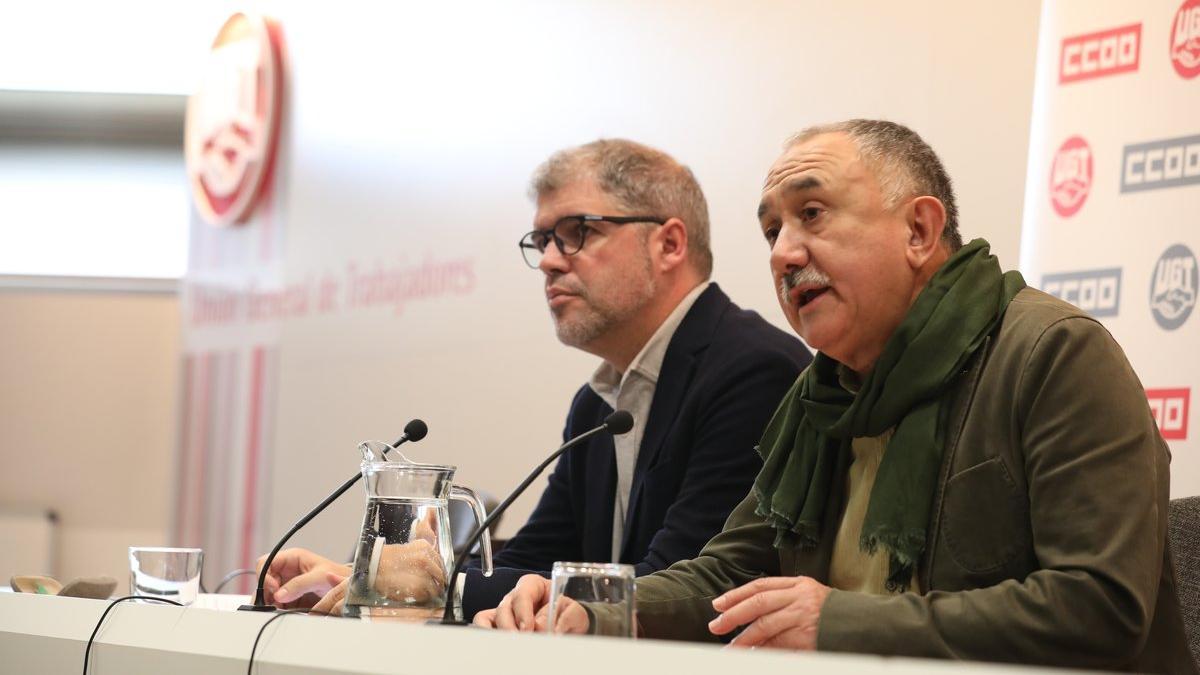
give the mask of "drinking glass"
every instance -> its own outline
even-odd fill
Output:
[[[203,552],[198,548],[129,547],[130,571],[130,595],[150,596],[175,601],[187,606],[196,600],[198,594]]]
[[[593,634],[633,638],[636,632],[635,574],[633,566],[625,564],[603,563],[555,562],[552,569],[550,600],[547,625],[550,632],[556,632],[556,620],[560,612],[568,611],[572,601],[584,603],[593,622]]]

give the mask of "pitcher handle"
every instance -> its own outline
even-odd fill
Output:
[[[459,485],[452,485],[450,490],[449,499],[467,502],[471,507],[476,519],[477,526],[484,522],[487,516],[482,504],[473,490]],[[480,540],[482,556],[482,569],[484,577],[490,577],[493,573],[492,549],[489,532],[485,529],[481,532]],[[467,545],[471,546],[473,542]]]

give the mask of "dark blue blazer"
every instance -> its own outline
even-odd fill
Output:
[[[634,565],[638,576],[661,570],[679,560],[693,558],[722,527],[729,513],[747,494],[762,463],[754,448],[783,396],[812,357],[796,338],[772,326],[755,312],[739,309],[714,283],[702,293],[679,326],[666,351],[635,466],[619,561]],[[610,562],[616,478],[615,454],[611,435],[596,435],[589,443],[566,452],[559,460],[531,517],[495,558],[496,574],[486,579],[478,568],[468,569],[463,599],[464,614],[469,619],[480,610],[495,607],[521,576],[532,572],[547,575],[555,561]],[[569,412],[563,436],[565,440],[599,425],[612,410],[587,384],[577,391]]]

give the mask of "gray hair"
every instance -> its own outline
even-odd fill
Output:
[[[898,123],[882,120],[853,119],[835,123],[809,127],[789,138],[785,145],[785,149],[818,135],[829,133],[845,133],[856,143],[860,157],[873,171],[885,198],[885,205],[889,208],[906,198],[929,195],[940,200],[946,211],[946,221],[942,236],[942,242],[952,254],[962,247],[962,239],[958,229],[958,213],[951,181],[936,153],[916,132]]]
[[[688,252],[693,268],[706,280],[711,274],[713,260],[710,245],[708,209],[704,195],[692,171],[662,151],[625,139],[600,139],[584,145],[557,151],[534,172],[529,189],[531,198],[536,199],[579,180],[593,180],[602,191],[616,199],[623,208],[633,213],[667,219],[675,217],[684,221],[688,237]]]

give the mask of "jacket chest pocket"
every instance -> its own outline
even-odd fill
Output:
[[[996,457],[954,474],[947,483],[943,508],[942,538],[946,549],[953,561],[976,581],[986,584],[992,574],[1002,571],[1008,577],[1012,570],[1005,569],[1030,553],[1032,539],[1029,527],[1028,502],[1000,458]]]

